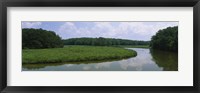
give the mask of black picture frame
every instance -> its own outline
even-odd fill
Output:
[[[200,81],[199,70],[200,66],[199,61],[200,58],[198,57],[200,50],[199,46],[200,32],[199,34],[200,26],[200,0],[2,0],[0,3],[0,36],[0,71],[0,91],[3,93],[55,93],[62,93],[66,92],[70,93],[95,92],[102,92],[107,93],[111,92],[122,93],[150,93],[148,92],[157,93],[169,93],[167,92],[174,93],[198,93],[200,92],[199,87]],[[193,7],[193,24],[194,22],[193,29],[194,27],[193,36],[193,41],[194,45],[193,50],[194,55],[193,60],[194,65],[193,66],[193,80],[194,86],[139,86],[86,86],[79,86],[75,87],[71,86],[66,87],[52,86],[51,87],[47,86],[39,86],[35,87],[27,86],[7,86],[7,7],[24,7],[69,7],[67,6],[75,7],[85,7],[89,6],[96,7],[147,7]]]

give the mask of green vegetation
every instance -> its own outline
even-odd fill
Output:
[[[60,48],[64,46],[62,41],[61,38],[52,31],[48,31],[41,29],[31,29],[25,28],[27,29],[22,29],[22,48],[25,49],[34,49],[49,48]]]
[[[66,46],[68,47],[60,48],[42,49],[23,49],[22,58],[22,63],[56,63],[67,62],[71,62],[94,61],[101,61],[112,60],[127,58],[136,56],[137,54],[135,51],[122,48],[117,47],[95,46]]]
[[[148,48],[164,50],[169,51],[173,51],[177,52],[178,50],[178,26],[174,26],[176,27],[169,27],[165,29],[160,30],[155,34],[157,35],[152,36],[151,41],[146,41],[130,40],[124,39],[106,38],[102,37],[96,38],[89,38],[85,37],[81,38],[72,38],[64,40],[60,40],[62,39],[57,35],[54,32],[41,29],[22,29],[22,63],[24,64],[31,63],[35,63],[39,64],[48,63],[77,63],[82,62],[86,63],[91,62],[96,62],[121,59],[132,57],[134,57],[138,54],[136,52],[132,50],[124,49],[125,48]],[[154,57],[155,61],[158,62],[162,61],[164,59],[161,59]],[[168,63],[163,63],[160,65],[168,65]],[[153,56],[156,55],[153,51],[152,53]],[[167,70],[172,68],[166,68]],[[171,65],[175,65],[177,64],[173,64]]]
[[[171,51],[178,52],[178,26],[174,26],[176,27],[169,27],[165,29],[160,30],[155,34],[157,35],[152,36],[150,44],[150,47],[154,48],[152,49],[157,49]]]
[[[131,40],[123,39],[107,38],[102,37],[96,38],[90,38],[85,37],[81,38],[72,38],[64,40],[63,39],[64,45],[85,45],[100,46],[109,46],[124,45],[149,45],[150,42],[148,41],[143,41]]]

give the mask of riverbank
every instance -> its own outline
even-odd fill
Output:
[[[22,62],[23,64],[34,63],[54,63],[71,62],[77,62],[92,61],[96,61],[113,60],[122,59],[131,57],[135,57],[137,54],[134,50],[130,50],[118,47],[114,47],[98,46],[66,46],[68,47],[60,48],[42,49],[23,49],[22,52]]]
[[[130,48],[150,48],[149,45],[120,45],[117,47]]]

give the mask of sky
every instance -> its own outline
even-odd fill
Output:
[[[115,21],[107,22],[93,22],[95,21],[89,22],[90,21],[86,22],[87,21],[81,22],[82,21],[71,22],[59,21],[61,22],[51,21],[27,21],[23,21],[22,24],[22,28],[32,28],[39,29],[39,28],[50,31],[53,31],[63,39],[73,38],[86,37],[91,37],[95,38],[98,37],[113,38],[117,38],[135,40],[142,40],[146,41],[151,40],[151,37],[157,33],[160,29],[164,29],[168,27],[178,26],[178,22],[175,21],[171,22],[163,22],[165,21],[159,22],[148,22],[150,21],[144,22],[119,22]]]

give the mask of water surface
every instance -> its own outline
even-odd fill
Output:
[[[137,56],[132,58],[124,59],[116,61],[97,62],[84,62],[80,63],[80,62],[76,64],[70,63],[44,64],[29,64],[23,65],[23,66],[22,70],[25,71],[177,71],[178,69],[178,54],[176,53],[163,51],[157,50],[153,50],[141,48],[127,48],[133,50],[134,50],[137,52]]]

